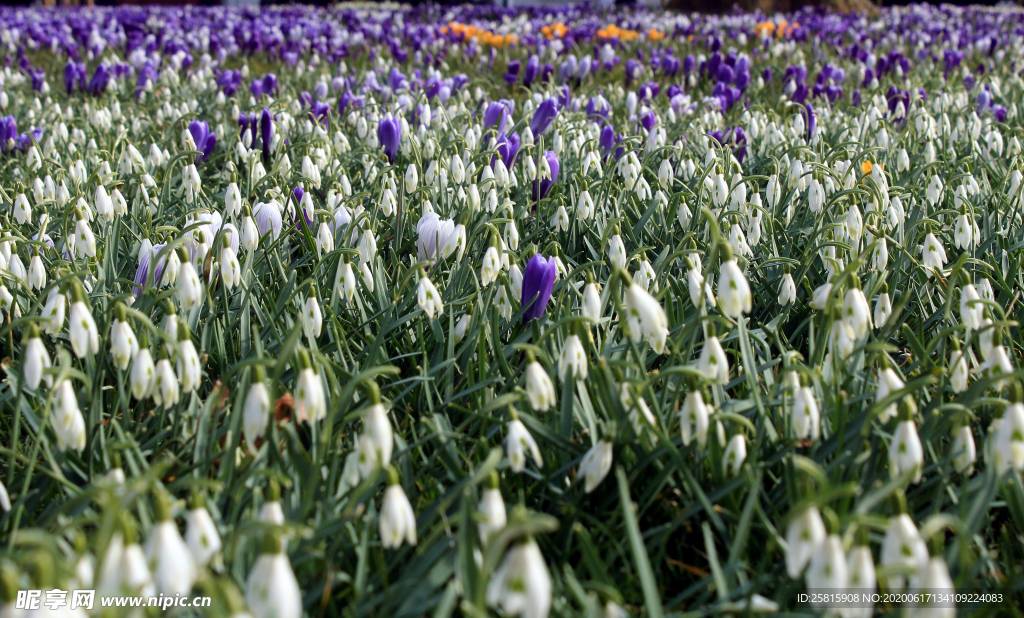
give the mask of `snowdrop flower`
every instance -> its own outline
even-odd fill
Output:
[[[968,283],[962,288],[961,292],[960,309],[961,319],[964,325],[973,330],[979,330],[982,324],[982,320],[984,316],[984,304],[980,302],[981,298],[974,285]]]
[[[956,248],[965,249],[969,249],[973,236],[973,226],[970,218],[966,213],[961,206],[961,212],[956,221],[954,229],[954,239]]]
[[[953,438],[953,444],[951,448],[954,464],[958,472],[969,475],[973,472],[973,467],[977,457],[977,450],[972,431],[968,424],[964,424],[955,430]]]
[[[591,493],[605,479],[611,468],[613,460],[613,446],[611,442],[605,441],[599,441],[585,454],[581,461],[578,474],[585,479],[584,488],[585,493]]]
[[[107,221],[112,221],[114,217],[114,210],[112,201],[102,183],[95,189],[93,202],[95,207],[95,213]]]
[[[350,303],[354,300],[356,292],[356,278],[351,264],[349,263],[347,253],[342,258],[342,262],[339,264],[336,276],[335,287],[340,293],[341,298]]]
[[[386,548],[398,549],[405,542],[413,546],[417,544],[417,535],[415,514],[409,501],[399,482],[397,471],[392,467],[388,467],[389,485],[385,491],[379,518],[379,530],[382,546]]]
[[[613,266],[617,269],[625,268],[627,261],[627,256],[624,244],[621,237],[618,233],[614,233],[609,240],[607,250],[607,256]]]
[[[993,439],[993,447],[991,451],[992,459],[998,474],[1003,475],[1011,469],[1019,471],[1024,470],[1024,405],[1019,401],[1015,401],[1006,407],[1001,418]],[[1012,391],[1018,391],[1019,386],[1013,385],[1010,397],[1017,400],[1020,396]]]
[[[847,562],[840,537],[836,534],[832,534],[819,544],[812,555],[806,577],[808,591],[812,593],[831,589],[835,590],[846,588],[848,583],[847,570]],[[822,604],[827,607],[832,604]]]
[[[463,314],[455,326],[453,331],[456,344],[460,342],[465,338],[472,321],[472,308],[464,314]]]
[[[224,216],[227,218],[238,216],[241,214],[242,206],[242,199],[236,182],[230,182],[225,192],[224,203]]]
[[[718,286],[718,296],[719,306],[723,314],[735,320],[741,319],[744,313],[749,313],[752,309],[752,296],[748,281],[740,269],[735,259],[731,259],[730,251],[726,249],[724,260],[720,267],[721,271]]]
[[[826,529],[817,507],[811,506],[801,512],[790,521],[786,529],[786,566],[788,575],[794,580],[799,578],[811,560],[817,548],[826,539]]]
[[[180,305],[184,311],[190,311],[194,308],[202,305],[204,289],[195,268],[185,255],[181,256],[181,266],[177,280],[177,293]]]
[[[186,517],[187,523],[185,538],[186,544],[194,562],[199,567],[206,566],[220,550],[222,546],[222,540],[214,522],[205,506],[205,500],[202,494],[196,493]]]
[[[847,584],[850,589],[862,590],[870,594],[877,590],[877,584],[875,568],[871,551],[868,546],[859,544],[852,547],[848,555],[846,568],[847,576]],[[852,618],[870,618],[873,614],[873,607],[870,601],[856,608],[845,608],[844,614]]]
[[[699,390],[693,390],[687,394],[680,412],[680,420],[683,444],[688,447],[695,439],[702,450],[706,445],[709,427],[710,412]]]
[[[174,372],[172,365],[168,359],[165,358],[158,360],[155,371],[155,379],[153,393],[154,402],[158,405],[163,405],[166,409],[177,404],[180,397],[178,380]]]
[[[687,256],[686,260],[687,266],[687,279],[689,295],[692,303],[694,307],[700,309],[702,305],[702,296],[705,292],[705,280],[700,270],[698,261]]]
[[[253,381],[250,385],[243,407],[243,429],[248,447],[251,452],[256,452],[256,440],[262,437],[269,417],[271,401],[265,382],[265,374],[262,367],[258,366],[253,371]]]
[[[639,343],[643,337],[648,341],[653,351],[658,354],[665,353],[667,337],[669,333],[667,317],[659,302],[639,286],[630,281],[627,285],[625,299],[629,335],[633,342]]]
[[[864,337],[872,327],[871,315],[871,311],[866,298],[862,290],[856,286],[848,288],[844,296],[844,306],[843,311],[844,319],[853,331],[857,339]]]
[[[51,422],[57,437],[58,448],[62,451],[70,449],[80,452],[84,449],[86,441],[86,430],[83,417],[78,405],[77,397],[71,382],[66,379],[60,382],[53,396]]]
[[[498,483],[498,475],[493,469],[489,476],[488,487],[484,490],[477,510],[481,516],[478,520],[477,526],[481,541],[486,544],[493,534],[501,531],[506,526],[507,516],[505,504]]]
[[[746,441],[744,434],[739,433],[732,436],[727,445],[723,456],[722,467],[728,476],[734,476],[738,475],[747,455]]]
[[[528,455],[538,469],[544,466],[540,450],[536,442],[523,423],[519,419],[517,414],[513,409],[512,418],[508,424],[506,432],[506,455],[513,472],[520,473],[524,470]]]
[[[256,224],[251,216],[245,216],[242,223],[242,228],[240,236],[241,243],[241,247],[250,253],[256,250],[258,246],[260,234]]]
[[[730,369],[728,360],[717,336],[711,335],[705,341],[698,362],[698,368],[707,378],[713,384],[725,384],[729,379]]]
[[[116,583],[113,589],[123,595],[152,596],[156,594],[156,590],[143,548],[138,543],[136,538],[135,524],[126,514],[122,520],[123,532],[123,544],[117,556],[118,560],[113,572]],[[107,564],[103,564],[103,569],[107,570]],[[109,552],[105,558],[110,557]]]
[[[802,386],[794,392],[793,425],[795,435],[801,439],[810,439],[816,441],[820,435],[820,415],[813,391],[810,387]]]
[[[784,273],[782,279],[779,289],[778,302],[780,306],[784,307],[795,302],[797,290],[795,283],[791,274],[787,267],[787,272]]]
[[[809,185],[808,192],[808,198],[810,211],[813,213],[817,213],[821,212],[825,197],[824,189],[818,179],[812,178]]]
[[[948,261],[942,242],[937,239],[933,233],[929,232],[926,236],[923,244],[921,248],[923,256],[922,261],[925,267],[930,271],[933,269],[942,269]]]
[[[838,314],[835,315],[828,338],[828,347],[830,351],[835,351],[840,360],[844,360],[853,353],[856,346],[857,340],[856,334],[850,326],[847,321],[840,319]]]
[[[87,257],[96,257],[96,243],[95,236],[89,225],[88,221],[76,209],[77,221],[72,246],[73,250],[72,254],[77,252]]]
[[[320,336],[322,331],[323,317],[319,302],[314,291],[311,286],[310,295],[304,302],[301,317],[302,326],[304,334],[311,347],[315,347],[316,341]]]
[[[299,420],[304,422],[315,423],[326,417],[326,401],[320,376],[313,369],[310,361],[309,354],[306,350],[300,350],[300,367],[295,392],[295,405]]]
[[[580,194],[577,203],[577,217],[582,220],[588,220],[595,214],[595,205],[591,196],[588,190],[584,189]]]
[[[579,336],[575,332],[567,337],[561,348],[558,367],[559,369],[559,376],[563,381],[574,377],[579,380],[586,380],[588,373],[588,362],[587,357]]]
[[[915,422],[909,418],[900,421],[893,435],[889,450],[889,463],[891,475],[897,477],[909,471],[914,471],[913,483],[917,483],[921,480],[924,458],[923,448],[917,433]]]
[[[879,238],[872,253],[872,263],[875,269],[879,271],[884,271],[887,267],[889,256],[887,241],[885,238]]]
[[[883,542],[881,553],[881,563],[883,567],[899,566],[910,570],[912,575],[924,569],[929,559],[927,547],[918,530],[909,516],[904,512],[890,519]],[[896,574],[889,577],[889,588],[895,590],[902,590],[907,581],[904,575]]]
[[[781,186],[777,175],[772,175],[769,179],[766,188],[766,199],[770,209],[774,209],[779,202],[782,192]]]
[[[73,300],[69,317],[69,337],[73,351],[78,358],[83,358],[87,355],[93,355],[99,352],[99,334],[94,320],[86,301],[85,292],[80,283],[74,281],[72,285]]]
[[[39,253],[35,253],[30,260],[30,265],[27,274],[27,282],[31,289],[42,289],[46,284],[47,276],[45,268]]]
[[[189,594],[197,576],[197,570],[189,549],[178,530],[177,525],[171,517],[171,498],[162,490],[158,490],[155,501],[155,524],[146,542],[145,553],[148,560],[157,592],[167,596]]]
[[[533,359],[532,354],[528,352],[528,364],[525,372],[526,394],[532,408],[537,411],[546,411],[556,404],[556,396],[552,381],[540,363]]]
[[[914,587],[932,595],[921,595],[923,599],[933,598],[938,599],[938,595],[943,595],[955,589],[945,561],[940,555],[928,560],[923,570],[919,575]],[[910,607],[907,613],[911,618],[955,618],[957,613],[954,601],[942,602],[927,602]]]
[[[486,597],[488,605],[500,608],[507,616],[521,616],[525,618],[547,618],[550,610],[552,595],[552,585],[549,572],[539,548],[531,538],[509,549],[487,586]]]
[[[719,207],[723,206],[729,197],[729,187],[725,180],[724,175],[720,174],[716,174],[713,183],[712,199],[715,206]]]
[[[885,367],[879,370],[877,378],[876,403],[879,403],[885,399],[892,393],[899,391],[904,388],[904,382],[891,367]],[[880,420],[884,423],[895,416],[897,411],[897,406],[896,402],[892,402],[885,407],[880,415]]]
[[[363,433],[360,439],[360,446],[359,459],[360,473],[363,478],[370,478],[375,471],[382,468],[386,468],[390,465],[394,446],[393,430],[385,408],[381,402],[379,391],[374,383],[370,390],[370,404],[363,416]]]
[[[406,170],[404,178],[406,194],[409,194],[415,191],[418,185],[418,171],[415,163],[410,163]]]
[[[25,225],[32,217],[31,207],[24,193],[21,193],[16,196],[13,209],[15,221],[20,225]]]
[[[926,198],[933,207],[936,206],[941,196],[943,189],[943,184],[940,178],[936,175],[933,174],[926,188]]]
[[[226,289],[231,290],[241,282],[241,269],[235,252],[229,244],[226,244],[222,247],[219,261],[221,277]]]
[[[581,309],[581,314],[595,324],[600,322],[603,313],[603,303],[601,299],[601,293],[597,284],[592,281],[592,275],[588,272],[587,277],[588,281],[584,288]]]
[[[480,277],[482,286],[487,286],[496,281],[501,270],[501,261],[498,247],[493,243],[485,253],[482,264]]]
[[[47,387],[51,387],[53,380],[52,376],[44,374],[46,370],[51,368],[52,364],[51,359],[39,336],[38,328],[34,324],[30,324],[26,330],[26,341],[23,353],[23,376],[25,385],[31,390],[36,390],[41,382],[45,378]]]
[[[830,282],[826,282],[813,291],[811,300],[809,304],[814,309],[821,311],[826,309],[828,305],[828,301],[831,296],[833,286]]]
[[[139,345],[133,330],[126,320],[125,308],[119,304],[115,309],[117,316],[112,322],[110,337],[111,354],[115,365],[123,371],[127,369],[129,364],[139,349]]]
[[[950,383],[955,393],[961,393],[965,391],[968,384],[969,370],[967,361],[965,355],[959,348],[959,344],[955,342],[955,348],[950,360],[949,370],[950,378]]]
[[[177,363],[177,376],[182,392],[188,393],[197,389],[201,380],[201,367],[199,357],[191,338],[191,332],[186,322],[180,321],[177,331],[177,338],[180,351]]]
[[[444,311],[444,307],[439,293],[434,285],[421,268],[417,292],[417,300],[420,307],[429,319],[434,319],[435,315],[443,315]]]
[[[265,535],[261,548],[261,553],[250,573],[246,584],[245,602],[253,618],[301,618],[303,611],[302,594],[287,556],[283,552],[283,543],[276,533],[271,532]]]
[[[874,325],[882,326],[887,323],[889,318],[893,312],[891,301],[887,289],[887,285],[883,284],[882,292],[880,293],[875,305],[873,316]]]

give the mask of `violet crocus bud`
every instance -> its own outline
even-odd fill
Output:
[[[500,134],[504,131],[509,115],[509,107],[507,102],[503,101],[499,101],[489,103],[484,114],[484,129],[492,126],[496,126],[496,132]]]
[[[559,110],[557,101],[551,97],[541,102],[535,112],[530,124],[531,133],[536,137],[543,135],[550,127],[557,116]]]
[[[264,108],[261,115],[260,122],[260,131],[262,143],[262,150],[263,158],[265,162],[269,160],[271,143],[274,131],[273,122],[273,118],[268,108]]]
[[[206,160],[212,152],[216,143],[216,135],[211,131],[207,122],[203,121],[192,121],[189,126],[189,130],[197,149],[203,153],[195,156],[195,165]]]
[[[557,155],[552,151],[546,151],[544,157],[547,163],[548,168],[550,171],[550,178],[546,178],[534,181],[534,199],[543,199],[556,181],[560,170],[560,164]]]
[[[378,140],[384,150],[385,155],[388,157],[389,163],[393,164],[401,141],[401,127],[397,119],[396,119],[389,114],[379,121],[377,132]]]
[[[523,85],[528,88],[529,88],[537,76],[539,69],[539,59],[537,55],[532,55],[528,61],[523,74]]]
[[[523,323],[542,317],[545,312],[547,304],[551,296],[557,269],[555,257],[546,258],[538,253],[532,257],[527,265],[523,275],[522,304],[524,308]]]

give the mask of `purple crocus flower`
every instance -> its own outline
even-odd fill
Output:
[[[539,181],[534,181],[533,185],[534,193],[534,199],[539,200],[546,196],[546,195],[557,180],[560,169],[560,164],[557,155],[552,151],[546,151],[545,156],[551,175],[550,179],[546,179]]]
[[[496,126],[496,132],[499,133],[503,132],[509,115],[509,107],[507,102],[503,100],[489,103],[484,113],[484,130],[492,126]]]
[[[17,136],[17,122],[13,115],[0,118],[0,149],[5,155],[8,151],[8,148],[14,148],[14,141]]]
[[[85,89],[92,95],[97,96],[103,93],[106,89],[110,80],[110,74],[108,69],[105,64],[102,63],[97,66],[93,76]]]
[[[530,123],[530,129],[534,136],[538,137],[544,134],[551,126],[559,111],[559,107],[557,101],[551,97],[541,102],[536,110]]]
[[[853,106],[857,107],[860,105],[862,96],[859,88],[855,89],[852,95],[851,100]]]
[[[552,293],[557,267],[554,257],[546,258],[538,253],[532,257],[527,265],[523,275],[522,291],[523,323],[540,318],[544,314]]]
[[[325,127],[329,128],[329,118],[330,106],[326,103],[320,100],[312,101],[310,112],[310,117],[313,122],[321,124]]]
[[[809,142],[812,139],[816,128],[816,116],[813,107],[810,103],[805,104],[807,120],[807,138]]]
[[[590,98],[587,104],[586,109],[587,116],[590,117],[597,116],[601,118],[607,119],[611,112],[610,104],[601,96],[596,96]]]
[[[377,132],[379,142],[383,147],[390,164],[393,164],[401,141],[401,127],[398,120],[389,115],[379,121]]]
[[[278,80],[275,73],[267,73],[262,80],[262,89],[264,94],[273,95],[277,93],[278,89]]]
[[[684,58],[682,65],[683,74],[688,76],[691,72],[692,73],[696,65],[695,57],[691,53]]]
[[[521,64],[518,60],[510,60],[508,63],[506,72],[503,77],[505,82],[510,85],[516,83]]]
[[[657,122],[657,118],[652,111],[648,111],[640,117],[640,124],[649,132],[653,129]]]
[[[268,108],[264,108],[261,115],[260,122],[260,130],[262,145],[262,151],[264,162],[269,161],[271,144],[274,130],[273,123],[273,119]]]
[[[189,130],[195,143],[196,147],[202,154],[197,154],[195,158],[195,164],[207,160],[214,149],[216,142],[216,135],[211,131],[207,122],[198,120],[190,123]]]
[[[69,61],[67,65],[65,66],[63,76],[68,96],[73,93],[75,85],[78,80],[78,69],[74,61]]]
[[[520,137],[518,132],[513,132],[510,136],[503,133],[499,134],[496,143],[495,149],[505,166],[510,169],[514,166],[520,145]],[[496,159],[493,156],[491,164],[493,166]]]
[[[523,85],[528,88],[530,87],[537,76],[540,67],[538,55],[532,55],[528,61],[524,70],[523,77]]]
[[[140,256],[136,274],[134,278],[133,294],[136,298],[140,296],[147,285],[158,285],[162,278],[166,260],[166,255],[158,260],[157,257],[166,245],[165,242],[152,247],[149,251]],[[157,260],[152,276],[149,276],[151,263],[155,260]]]
[[[636,75],[640,67],[636,59],[627,59],[625,66],[625,84],[627,88],[636,77]]]
[[[599,145],[606,154],[614,147],[616,140],[615,132],[611,125],[605,125],[602,130],[599,139]]]

